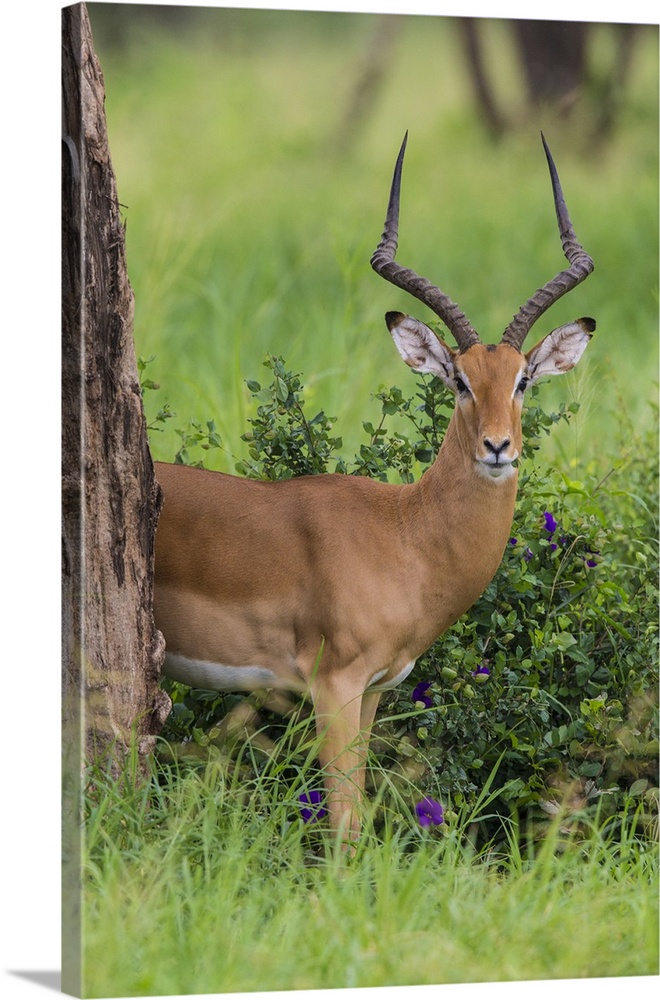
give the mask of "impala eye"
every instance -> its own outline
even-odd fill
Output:
[[[455,379],[455,384],[457,389],[459,393],[465,393],[469,391],[467,386],[461,378],[457,376]]]
[[[527,376],[523,376],[520,380],[517,386],[516,391],[524,393],[529,384],[529,379]]]

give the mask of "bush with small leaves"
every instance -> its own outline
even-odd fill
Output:
[[[489,812],[546,816],[566,807],[577,815],[587,807],[613,817],[636,795],[645,816],[657,801],[658,717],[657,709],[658,653],[657,452],[653,440],[639,440],[604,479],[572,479],[560,470],[544,468],[536,459],[541,438],[559,421],[569,421],[576,404],[546,414],[535,386],[529,393],[523,417],[524,451],[513,531],[498,574],[475,605],[419,659],[411,677],[383,698],[374,733],[381,763],[395,771],[403,759],[414,765],[415,781],[424,803],[441,793],[446,805],[470,810],[486,785],[499,792]],[[332,471],[404,482],[417,478],[436,457],[450,418],[453,400],[439,379],[419,375],[415,396],[407,399],[399,388],[380,388],[381,422],[363,424],[366,440],[351,463],[340,454],[342,440],[333,434],[334,419],[322,412],[306,417],[300,376],[288,372],[282,359],[269,356],[264,363],[271,376],[269,385],[247,382],[258,408],[244,437],[250,444],[250,459],[237,464],[237,472],[256,478],[274,479]],[[233,696],[196,692],[172,684],[175,706],[169,732],[175,740],[185,734],[203,744],[204,730],[215,724]],[[396,415],[410,426],[410,437],[388,430],[388,419]],[[213,431],[195,426],[192,431],[211,443]],[[187,459],[185,436],[178,460]]]

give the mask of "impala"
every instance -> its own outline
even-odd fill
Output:
[[[538,379],[568,371],[578,362],[596,326],[591,318],[578,319],[551,331],[525,354],[521,347],[532,325],[558,299],[593,271],[593,263],[576,239],[551,155],[543,137],[563,252],[570,265],[536,292],[517,312],[497,344],[484,344],[456,304],[436,286],[396,262],[400,187],[407,133],[396,163],[383,235],[370,262],[377,273],[424,303],[445,323],[458,347],[450,348],[425,324],[399,311],[386,313],[386,324],[403,359],[414,371],[436,374],[454,393],[457,403],[435,462],[417,483],[398,485],[335,473],[276,482],[257,481],[180,465],[156,463],[156,474],[165,495],[156,541],[155,618],[166,639],[165,675],[189,685],[223,691],[281,687],[309,693],[314,704],[330,827],[346,842],[358,837],[369,734],[381,693],[400,683],[411,672],[418,657],[475,602],[496,573],[511,531],[522,441],[521,412],[525,390]]]

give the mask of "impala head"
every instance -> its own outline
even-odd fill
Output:
[[[457,349],[451,348],[424,323],[399,312],[387,312],[386,321],[398,349],[406,363],[416,371],[429,372],[441,378],[456,396],[457,404],[453,419],[463,448],[479,473],[493,480],[506,480],[513,475],[522,444],[521,415],[524,391],[539,378],[568,371],[578,362],[595,328],[594,319],[582,318],[553,330],[525,354],[522,345],[533,323],[558,299],[587,277],[593,269],[593,262],[577,241],[566,207],[554,162],[544,138],[543,143],[550,171],[556,212],[563,251],[570,265],[535,293],[518,311],[507,327],[499,344],[483,344],[460,308],[436,286],[396,262],[401,174],[407,138],[406,134],[396,164],[383,236],[371,259],[372,266],[377,273],[416,297],[436,313],[449,329],[458,345]]]

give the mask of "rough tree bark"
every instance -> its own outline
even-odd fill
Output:
[[[152,610],[154,537],[161,500],[150,457],[132,337],[133,297],[126,273],[124,234],[106,131],[103,76],[96,56],[85,4],[77,4],[62,11],[63,170],[62,175],[62,522],[63,698],[63,924],[63,989],[80,996],[80,880],[81,794],[90,766],[99,764],[116,776],[124,774],[128,754],[138,776],[148,770],[148,756],[170,707],[169,697],[158,688],[164,641],[154,625]]]

